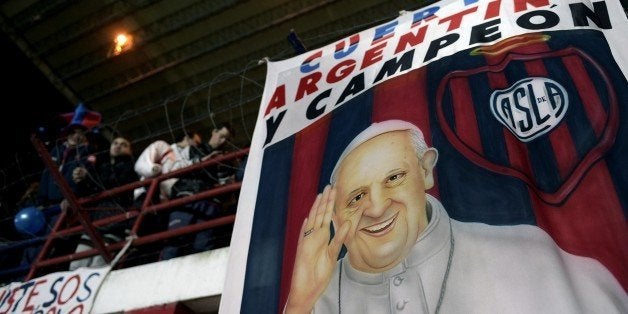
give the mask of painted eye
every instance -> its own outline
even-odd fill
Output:
[[[406,172],[400,172],[392,175],[387,178],[386,183],[388,185],[394,185],[400,183],[405,176],[406,176]]]
[[[364,198],[365,194],[366,193],[362,192],[353,197],[348,204],[349,207],[352,207],[356,205],[360,200]]]

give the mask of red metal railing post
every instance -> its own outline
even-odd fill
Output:
[[[232,159],[242,157],[249,153],[249,147],[244,149],[226,154],[191,165],[187,167],[152,178],[146,179],[146,184],[151,183],[145,199],[140,210],[140,214],[134,224],[131,233],[133,235],[137,235],[137,233],[146,213],[158,211],[157,210],[164,207],[159,204],[152,204],[152,197],[154,193],[160,193],[159,187],[159,183],[167,179],[180,176],[181,175],[196,170],[200,169]],[[190,198],[188,197],[183,198],[189,202],[198,200],[203,198],[207,198],[222,193],[222,192],[215,194],[210,194],[210,196],[203,196]],[[175,206],[179,206],[187,202],[181,202],[182,198],[175,200],[171,200],[167,203]],[[207,195],[203,191],[199,194]]]
[[[112,260],[110,252],[121,249],[125,245],[123,241],[105,246],[100,235],[95,228],[129,219],[136,218],[130,233],[136,236],[143,219],[147,213],[154,213],[171,209],[192,202],[239,190],[242,182],[236,182],[215,187],[211,189],[180,198],[153,204],[153,195],[160,192],[160,183],[165,180],[183,175],[209,166],[245,156],[249,152],[248,148],[226,154],[171,172],[141,181],[137,181],[90,196],[78,199],[72,191],[69,185],[59,172],[57,165],[53,162],[49,152],[40,140],[34,136],[30,139],[55,181],[59,186],[63,195],[68,201],[73,214],[77,216],[82,226],[62,227],[63,223],[70,213],[63,210],[31,268],[26,280],[32,279],[36,272],[40,268],[91,256],[100,253],[108,263]],[[99,207],[82,207],[93,203],[138,188],[148,186],[146,197],[138,210],[133,210],[94,221],[89,220],[88,210],[99,210]],[[80,232],[81,228],[85,230],[95,244],[95,249],[52,258],[46,258],[54,239]],[[228,215],[172,230],[163,231],[136,238],[133,242],[132,246],[138,246],[177,236],[223,225],[234,222],[235,215]]]
[[[76,196],[73,192],[68,183],[62,176],[58,169],[57,165],[53,161],[48,151],[40,139],[33,135],[31,138],[33,145],[48,169],[53,179],[59,187],[62,194],[68,202],[73,214],[77,216],[84,229],[106,262],[110,262],[112,258],[111,254],[108,252],[102,239],[91,223],[87,213],[83,209]],[[33,264],[32,268],[36,268],[39,261],[39,259]],[[39,257],[45,257],[41,253]],[[33,273],[36,271],[32,269],[31,272]],[[47,242],[52,241],[49,238]]]

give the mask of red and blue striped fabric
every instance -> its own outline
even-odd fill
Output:
[[[299,229],[315,197],[328,182],[335,161],[353,137],[373,122],[394,119],[411,121],[422,129],[428,144],[439,149],[439,161],[436,167],[436,185],[428,192],[441,200],[452,219],[500,225],[527,224],[537,225],[547,231],[563,249],[573,254],[596,258],[616,276],[624,288],[628,288],[628,274],[624,264],[628,259],[628,237],[625,218],[628,205],[628,118],[628,84],[612,57],[606,42],[600,32],[582,31],[543,33],[549,40],[516,47],[500,54],[475,54],[465,50],[383,83],[359,95],[297,134],[265,148],[249,248],[241,310],[245,313],[262,313],[281,312],[288,293]],[[529,142],[523,142],[496,120],[490,109],[490,97],[494,90],[502,90],[527,77],[550,78],[563,86],[569,96],[569,106],[561,122],[548,132]]]

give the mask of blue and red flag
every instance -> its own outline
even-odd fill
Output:
[[[500,2],[448,1],[407,13],[392,21],[295,58],[270,64],[267,83],[251,152],[253,174],[245,178],[233,242],[225,296],[237,304],[228,309],[244,312],[281,312],[287,298],[300,228],[315,198],[329,182],[334,164],[349,141],[372,123],[396,118],[414,123],[423,131],[427,144],[439,150],[435,187],[427,192],[441,200],[450,216],[456,220],[501,225],[530,224],[542,228],[567,252],[596,259],[614,275],[625,290],[628,286],[628,231],[626,223],[628,204],[628,86],[626,78],[628,54],[617,47],[622,32],[628,31],[625,16],[614,16],[617,4],[602,0],[589,7],[577,1],[559,8],[544,1],[515,1],[509,5]],[[480,23],[460,17],[479,13]]]

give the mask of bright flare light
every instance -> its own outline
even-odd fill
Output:
[[[115,45],[113,51],[113,55],[118,55],[125,51],[129,50],[132,46],[133,42],[133,37],[129,35],[121,33],[115,37],[114,42]]]

